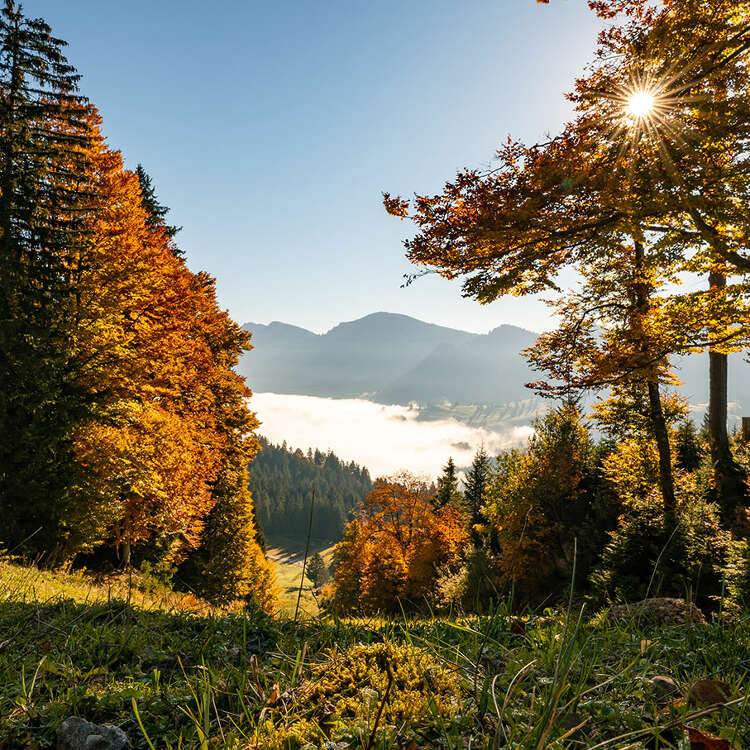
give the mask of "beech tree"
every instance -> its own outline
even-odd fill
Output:
[[[234,368],[241,353],[249,348],[249,335],[217,307],[214,280],[205,273],[191,274],[183,259],[174,254],[168,231],[151,223],[137,175],[124,169],[120,155],[104,146],[95,114],[91,119],[94,173],[92,179],[104,201],[99,211],[91,215],[90,240],[78,255],[76,348],[71,361],[79,380],[90,390],[91,416],[74,434],[76,456],[85,476],[80,485],[78,523],[70,523],[66,553],[70,556],[105,542],[117,548],[122,564],[130,565],[135,547],[143,554],[156,547],[162,561],[180,565],[191,557],[195,590],[217,602],[252,595],[267,609],[274,597],[271,571],[258,544],[246,467],[260,447],[252,434],[258,423],[245,401],[252,394]]]
[[[748,53],[750,49],[750,29],[747,23],[748,3],[666,0],[659,8],[640,2],[596,2],[595,10],[606,17],[615,12],[628,12],[632,21],[602,36],[599,55],[603,61],[596,76],[579,86],[577,102],[581,108],[600,98],[625,71],[651,109],[644,121],[644,134],[654,152],[649,167],[671,189],[662,191],[661,216],[652,221],[652,231],[679,233],[691,241],[695,251],[686,258],[685,270],[706,278],[707,298],[715,310],[693,316],[694,330],[708,343],[710,367],[709,434],[716,489],[726,515],[745,497],[745,477],[731,454],[727,429],[727,354],[747,347],[747,315],[737,298],[747,294],[746,276],[750,268],[748,219],[741,207],[750,195],[746,147],[750,124]]]
[[[632,19],[601,34],[595,71],[578,81],[572,97],[578,117],[550,142],[529,148],[509,140],[499,153],[499,168],[488,173],[464,171],[437,196],[417,196],[412,217],[420,231],[406,243],[408,258],[449,278],[464,277],[464,294],[487,304],[502,294],[525,294],[558,289],[557,276],[564,266],[586,269],[611,250],[610,240],[618,234],[644,252],[656,251],[663,260],[663,276],[679,280],[679,273],[701,274],[708,280],[706,292],[673,294],[660,315],[662,352],[655,352],[642,373],[655,389],[659,379],[647,370],[661,357],[709,348],[711,362],[710,415],[715,481],[725,512],[730,512],[745,490],[729,450],[726,423],[726,354],[748,346],[747,284],[729,275],[745,273],[748,230],[742,206],[749,194],[744,144],[747,136],[747,31],[736,3],[709,3],[664,3],[660,8],[637,2],[600,2],[591,5],[606,18],[626,10]],[[385,194],[386,208],[402,218],[409,214],[410,202]],[[666,463],[667,446],[662,442],[662,462]]]
[[[240,354],[250,348],[250,337],[217,304],[214,281],[207,273],[191,273],[172,241],[175,230],[163,221],[168,210],[159,203],[147,174],[126,171],[120,154],[105,145],[98,113],[76,94],[78,76],[62,54],[63,44],[42,20],[28,20],[12,0],[6,0],[0,11],[0,394],[0,502],[3,513],[2,546],[55,564],[72,563],[77,556],[108,544],[124,566],[149,558],[174,566],[191,561],[198,574],[194,587],[214,602],[250,597],[270,612],[275,597],[272,572],[259,545],[247,467],[260,447],[253,433],[259,423],[246,404],[251,392],[235,370]]]
[[[422,481],[406,472],[394,477],[378,480],[364,504],[360,516],[348,525],[342,542],[337,545],[334,554],[335,577],[333,587],[334,604],[342,611],[355,611],[360,608],[366,612],[392,611],[410,602],[419,606],[432,592],[439,567],[457,564],[467,539],[459,512],[450,505],[434,510],[434,491]]]

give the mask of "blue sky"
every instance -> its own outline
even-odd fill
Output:
[[[532,141],[557,130],[571,112],[563,96],[592,55],[598,24],[583,0],[538,5],[534,0],[323,0],[265,0],[157,0],[26,0],[25,13],[46,18],[57,35],[69,41],[68,57],[84,76],[81,90],[100,108],[110,145],[121,149],[130,168],[141,161],[152,176],[162,201],[172,207],[171,221],[185,226],[178,238],[192,269],[206,269],[216,277],[221,302],[239,322],[281,320],[318,331],[378,310],[406,313],[433,322],[483,333],[505,321],[538,330],[548,325],[546,308],[537,301],[511,299],[486,307],[461,299],[459,284],[429,277],[404,290],[399,285],[409,268],[400,243],[410,227],[385,215],[379,194],[435,191],[460,168],[485,166],[508,133]]]

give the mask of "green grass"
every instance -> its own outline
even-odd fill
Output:
[[[305,540],[301,540],[277,536],[272,536],[267,541],[267,553],[272,556],[301,563],[303,561],[305,548]],[[318,552],[322,555],[326,563],[330,565],[332,560],[335,545],[326,540],[312,538],[310,541],[309,554],[310,556]]]
[[[305,548],[304,541],[275,536],[267,540],[267,554],[273,562],[280,593],[280,609],[282,614],[294,617],[302,574]],[[299,611],[302,617],[317,617],[319,613],[318,602],[309,581],[306,577],[303,587]],[[334,547],[328,540],[310,539],[309,557],[319,551],[327,565],[331,564]]]
[[[0,749],[54,748],[56,727],[70,714],[123,726],[136,748],[325,748],[329,749],[440,748],[645,748],[688,747],[679,725],[690,724],[726,738],[733,749],[750,748],[750,709],[742,699],[750,684],[750,625],[747,621],[699,628],[661,628],[614,626],[572,612],[538,624],[528,620],[525,633],[503,610],[482,618],[310,620],[294,623],[287,617],[272,619],[256,611],[228,612],[200,609],[192,598],[157,595],[141,580],[114,579],[98,586],[85,576],[51,575],[2,563],[0,567]],[[668,674],[683,686],[698,678],[720,678],[729,684],[735,704],[695,717],[696,708],[679,699],[668,706],[657,705],[648,687],[649,677]]]
[[[273,563],[277,582],[280,591],[279,598],[279,607],[282,614],[292,617],[294,616],[303,569],[301,565],[274,560]],[[307,618],[316,617],[319,613],[318,603],[313,593],[310,581],[306,577],[303,587],[299,610],[300,616]]]

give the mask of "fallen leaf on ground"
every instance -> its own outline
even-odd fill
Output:
[[[693,705],[697,705],[701,704],[710,705],[724,703],[728,701],[731,695],[731,691],[729,685],[723,681],[710,679],[699,680],[692,684],[688,692],[688,701]]]
[[[720,738],[714,735],[692,727],[687,727],[687,730],[690,743],[690,750],[731,750],[730,741]]]
[[[280,697],[281,693],[280,689],[280,685],[278,683],[274,684],[270,695],[267,701],[268,705],[272,706],[276,704]]]

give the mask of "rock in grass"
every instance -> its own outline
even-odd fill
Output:
[[[57,731],[57,750],[130,750],[131,744],[128,738],[120,728],[113,726],[99,726],[79,717],[69,717],[60,726]]]
[[[608,613],[608,620],[613,621],[633,621],[637,623],[641,622],[658,625],[680,625],[693,624],[706,625],[706,619],[701,610],[693,603],[688,603],[685,599],[660,597],[647,599],[634,603],[614,606]]]
[[[649,691],[657,704],[664,704],[681,697],[681,690],[675,681],[671,677],[660,675],[652,677],[648,682]]]

